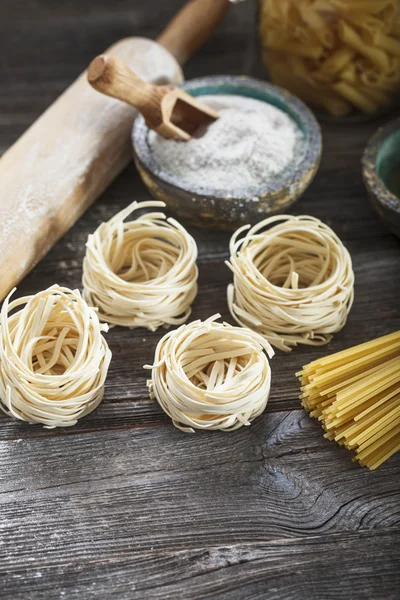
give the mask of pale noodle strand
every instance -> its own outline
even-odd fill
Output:
[[[268,358],[272,358],[274,353],[270,345],[260,336],[254,332],[215,321],[221,316],[217,314],[203,322],[198,320],[167,333],[160,341],[157,346],[153,365],[143,367],[152,370],[152,377],[148,384],[151,398],[156,398],[163,409],[171,418],[175,426],[185,432],[194,432],[194,428],[213,430],[233,430],[250,423],[264,411],[269,395],[271,379],[271,373]]]
[[[226,263],[234,273],[234,283],[228,286],[227,298],[230,311],[236,322],[259,333],[273,345],[284,351],[289,351],[299,343],[318,346],[329,342],[333,333],[340,331],[344,326],[353,301],[354,276],[350,254],[335,233],[326,225],[317,219],[309,216],[297,216],[280,215],[265,219],[253,227],[245,226],[236,231],[230,241],[230,261]],[[239,235],[248,229],[246,235],[239,240]]]
[[[109,221],[101,224],[95,232],[89,236],[86,246],[87,250],[83,265],[83,296],[89,305],[98,307],[100,319],[112,325],[120,325],[132,328],[145,327],[154,332],[159,326],[179,325],[187,320],[191,312],[191,305],[197,294],[197,247],[193,238],[178,222],[162,213],[146,213],[132,221],[123,222],[129,215],[139,209],[151,207],[164,207],[166,203],[155,201],[139,203],[135,202],[117,214]]]
[[[78,291],[55,285],[35,295],[23,297],[10,302],[11,293],[4,301],[0,316],[0,408],[11,417],[32,423],[41,423],[48,428],[72,426],[82,417],[94,410],[102,400],[105,381],[111,357],[111,352],[102,334],[109,326],[100,324],[96,311],[88,306]]]

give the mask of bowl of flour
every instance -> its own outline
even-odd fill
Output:
[[[135,162],[144,183],[155,198],[163,201],[180,217],[197,226],[225,229],[233,229],[244,224],[257,222],[265,216],[286,211],[301,195],[314,177],[319,164],[322,148],[320,129],[311,111],[295,96],[273,85],[247,77],[215,76],[186,81],[182,88],[216,110],[220,116],[215,122],[200,130],[187,142],[166,139],[149,129],[141,115],[136,119],[132,133]]]

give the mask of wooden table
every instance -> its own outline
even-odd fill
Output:
[[[99,409],[71,429],[49,430],[0,418],[0,597],[4,599],[199,599],[386,599],[399,597],[399,491],[400,455],[372,473],[352,463],[350,453],[323,439],[321,428],[300,409],[295,371],[315,357],[400,329],[400,244],[377,219],[367,200],[360,173],[360,154],[378,122],[358,125],[323,125],[324,155],[319,174],[293,212],[316,215],[334,228],[352,253],[356,278],[355,303],[345,329],[324,349],[299,348],[287,355],[278,352],[272,363],[273,379],[271,396],[266,412],[250,426],[228,434],[214,432],[189,435],[176,430],[156,402],[149,401],[142,364],[151,362],[160,333],[112,329],[107,338],[114,354],[104,400]],[[154,36],[182,2],[178,0],[56,2],[3,0],[0,16],[0,152],[4,151],[88,63],[92,57],[116,40],[132,33]],[[134,199],[141,201],[149,197],[132,165],[20,285],[17,294],[31,294],[55,283],[80,288],[84,244],[89,233]],[[261,73],[255,54],[252,7],[245,5],[235,8],[218,33],[186,67],[187,76],[215,73]],[[224,291],[232,276],[223,261],[228,257],[228,234],[192,230],[199,246],[200,287],[192,318],[205,318],[218,311],[229,321]]]

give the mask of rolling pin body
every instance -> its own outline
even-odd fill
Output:
[[[75,222],[130,161],[132,154],[130,136],[132,124],[137,113],[135,109],[113,98],[107,97],[92,89],[87,81],[85,71],[0,159],[0,301],[33,267]],[[189,0],[160,35],[157,42],[137,37],[122,40],[107,50],[107,54],[120,58],[142,78],[153,83],[180,83],[183,78],[180,65],[198,48],[203,44],[228,11],[231,0]]]
[[[137,113],[135,109],[117,100],[105,96],[91,89],[84,72],[0,159],[0,301],[8,292],[46,253],[55,242],[65,233],[129,162],[131,155],[130,129]],[[122,59],[143,78],[154,83],[179,83],[182,79],[182,72],[179,65],[170,53],[156,42],[143,38],[126,38],[108,49],[107,53]]]

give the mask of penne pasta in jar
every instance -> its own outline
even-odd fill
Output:
[[[262,48],[262,56],[272,82],[288,89],[299,96],[312,107],[324,113],[337,117],[363,113],[368,117],[376,115],[400,103],[400,0],[259,0],[259,32]]]

